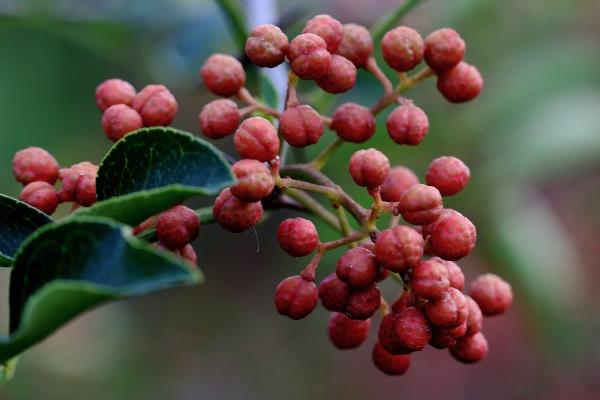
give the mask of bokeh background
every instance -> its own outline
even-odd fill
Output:
[[[278,213],[252,231],[236,236],[214,226],[204,226],[195,245],[207,282],[199,287],[174,289],[142,298],[110,304],[86,314],[22,356],[15,378],[0,389],[0,399],[336,399],[393,398],[418,399],[600,399],[599,305],[600,257],[600,2],[593,0],[431,0],[422,2],[403,22],[425,34],[439,27],[454,26],[468,43],[467,60],[481,68],[487,87],[476,101],[459,106],[446,103],[429,80],[407,94],[430,115],[431,132],[417,149],[393,145],[379,120],[379,131],[368,145],[383,146],[393,162],[411,167],[422,177],[429,160],[445,153],[463,158],[471,167],[473,179],[467,189],[446,203],[469,216],[478,225],[478,249],[460,264],[470,279],[483,271],[494,271],[509,280],[515,288],[515,305],[507,315],[486,320],[483,327],[490,344],[490,355],[476,367],[457,363],[446,352],[429,349],[414,356],[411,370],[403,377],[385,377],[370,364],[373,331],[368,343],[356,351],[337,352],[326,337],[327,313],[321,309],[299,323],[277,316],[272,303],[273,289],[281,279],[298,271],[306,261],[287,258],[273,239],[277,224],[291,213]],[[213,51],[242,56],[227,19],[213,0],[108,0],[0,0],[0,192],[16,196],[20,187],[11,178],[10,163],[14,152],[31,144],[47,148],[65,166],[84,160],[98,162],[111,145],[103,135],[94,101],[94,87],[105,78],[123,77],[139,88],[151,82],[165,83],[175,92],[181,108],[174,125],[198,134],[197,113],[213,97],[203,88],[196,70]],[[329,13],[342,21],[370,25],[402,3],[390,0],[280,1],[268,11],[268,1],[240,2],[239,11],[253,19],[277,17],[291,37],[312,14]],[[317,96],[313,86],[306,84],[305,93],[330,109],[347,98],[371,105],[381,92],[373,78],[361,72],[359,85],[343,97]],[[348,155],[359,146],[345,145],[326,170],[364,202],[368,198],[350,182],[345,165]],[[0,270],[0,291],[7,299],[9,271]],[[333,270],[335,254],[322,265],[320,276]],[[389,297],[398,290],[391,281],[382,288]],[[231,140],[225,139],[218,146],[231,152]],[[2,303],[0,318],[7,320],[7,303]],[[323,227],[324,238],[335,237]],[[329,132],[321,143],[333,140]]]

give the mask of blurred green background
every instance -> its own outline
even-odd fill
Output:
[[[445,154],[461,157],[471,168],[473,178],[466,190],[445,203],[469,216],[478,227],[478,249],[461,264],[469,279],[489,269],[507,278],[515,287],[515,305],[508,315],[485,320],[484,330],[490,344],[490,355],[478,366],[457,364],[446,352],[429,349],[414,356],[411,369],[405,377],[389,378],[373,368],[369,357],[375,334],[357,351],[339,352],[328,343],[326,332],[327,313],[321,309],[299,323],[277,316],[272,303],[273,289],[281,279],[298,271],[306,261],[287,259],[274,240],[276,225],[290,213],[278,213],[252,231],[236,236],[214,226],[204,226],[195,245],[207,282],[199,287],[170,290],[152,296],[108,305],[85,315],[22,356],[15,379],[0,388],[0,399],[358,399],[387,397],[425,399],[600,399],[599,295],[600,219],[600,2],[592,0],[427,0],[403,21],[425,35],[438,27],[454,26],[468,43],[467,61],[480,67],[487,85],[478,99],[462,106],[446,103],[429,80],[407,95],[430,114],[431,132],[418,148],[394,146],[382,127],[368,145],[383,147],[394,163],[406,164],[422,176],[432,158]],[[140,88],[151,82],[165,83],[173,90],[181,107],[174,126],[198,133],[197,113],[212,97],[202,86],[196,70],[213,51],[241,55],[224,15],[213,0],[108,0],[0,0],[0,166],[0,191],[16,197],[19,188],[11,177],[10,164],[13,152],[30,145],[44,146],[65,166],[84,160],[98,162],[109,148],[94,101],[94,87],[105,78],[122,77]],[[277,12],[291,37],[312,14],[329,13],[342,21],[369,25],[399,5],[397,0],[278,1]],[[370,76],[361,73],[356,89],[327,103],[331,106],[348,99],[370,105],[375,102],[381,90]],[[345,145],[326,170],[361,200],[368,200],[349,180],[344,163],[358,145]],[[9,271],[1,269],[0,289],[7,299]],[[260,12],[247,1],[239,4],[242,15]],[[320,276],[333,270],[334,255],[321,267]],[[224,139],[218,146],[231,153],[231,139]],[[385,283],[384,292],[392,297],[398,287]],[[3,303],[1,319],[7,321],[7,304]],[[334,139],[329,132],[317,147]],[[324,230],[324,238],[332,238],[334,233]]]

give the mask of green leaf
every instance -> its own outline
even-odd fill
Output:
[[[265,74],[260,74],[259,85],[260,97],[263,102],[270,107],[275,109],[279,109],[279,96],[278,91],[275,85],[271,79]]]
[[[0,194],[0,266],[10,267],[15,253],[24,240],[40,227],[52,221],[50,217],[33,207],[25,203],[11,197]]]
[[[396,26],[402,18],[406,15],[414,8],[418,5],[424,1],[422,0],[406,0],[392,12],[388,13],[384,16],[378,21],[374,24],[371,30],[374,42],[375,43],[379,43],[387,31],[388,31]]]
[[[215,194],[224,187],[232,184],[234,180],[230,167],[220,151],[205,141],[188,133],[171,128],[154,127],[142,129],[128,135],[113,146],[100,165],[96,183],[99,202],[88,208],[81,209],[74,215],[88,215],[105,216],[127,224],[134,225],[160,212],[193,196]]]
[[[0,362],[5,363],[28,348],[44,339],[64,324],[93,307],[108,301],[126,297],[142,295],[177,285],[199,283],[202,278],[201,273],[173,255],[156,249],[133,236],[129,228],[105,218],[91,217],[75,217],[43,227],[26,241],[16,255],[10,283],[10,336],[0,338]]]
[[[216,2],[224,14],[229,25],[232,30],[232,34],[239,51],[243,54],[245,49],[245,45],[249,32],[245,22],[244,13],[243,15],[242,9],[235,0],[217,0]]]

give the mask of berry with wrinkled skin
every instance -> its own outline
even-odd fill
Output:
[[[411,288],[420,297],[430,300],[435,300],[441,297],[444,292],[450,287],[448,272],[446,266],[434,259],[431,259],[421,262],[412,270],[410,275],[411,279]]]
[[[405,354],[421,350],[426,346],[431,338],[431,328],[424,315],[416,307],[407,307],[394,314],[390,313],[385,316],[381,323],[378,335],[379,341],[386,350],[393,354]]]
[[[414,184],[419,183],[418,177],[414,173],[413,171],[406,167],[402,166],[395,166],[390,169],[380,189],[381,200],[389,202],[398,202],[403,192]]]
[[[378,266],[375,259],[375,255],[369,250],[363,247],[357,247],[349,250],[344,253],[337,262],[336,273],[339,279],[347,284],[352,290],[359,290],[367,287],[373,284],[376,280],[378,273]]]
[[[192,244],[187,244],[182,248],[178,250],[179,255],[187,262],[191,265],[193,266],[197,266],[198,264],[197,255],[194,249],[191,245]]]
[[[403,375],[410,368],[410,356],[402,354],[395,355],[390,353],[378,342],[376,342],[372,355],[373,362],[376,367],[383,372],[389,375]]]
[[[18,199],[36,208],[49,215],[51,215],[56,209],[58,205],[58,197],[54,186],[44,181],[36,181],[28,184],[23,188]]]
[[[12,172],[17,181],[25,185],[32,182],[39,181],[43,181],[53,185],[59,176],[59,165],[55,158],[47,151],[39,147],[28,147],[15,153],[12,162]]]
[[[456,327],[467,320],[469,310],[466,298],[459,290],[451,287],[447,291],[443,293],[441,297],[434,301],[429,301],[425,306],[425,310],[427,318],[431,323],[437,327],[448,328]]]
[[[403,192],[398,203],[398,209],[404,219],[411,224],[420,225],[425,225],[436,221],[442,212],[442,198],[438,190],[434,187],[421,184],[415,184]]]
[[[388,158],[381,152],[373,148],[371,148],[364,150],[359,150],[352,155],[349,162],[349,171],[354,181],[357,185],[369,188],[374,188],[381,185],[384,181],[390,168],[390,164]]]
[[[244,120],[235,133],[234,138],[234,142],[236,150],[242,158],[253,159],[264,162],[267,162],[276,158],[278,154],[280,145],[279,137],[275,128],[269,121],[261,117],[254,117]]]
[[[332,117],[331,129],[335,131],[340,138],[346,141],[356,143],[361,143],[365,142],[371,138],[375,132],[375,118],[368,108],[362,106],[354,103],[344,103],[336,109]]]
[[[244,202],[240,200],[232,194],[229,188],[225,188],[215,200],[213,208],[213,215],[222,228],[235,233],[240,233],[257,224],[261,219],[263,211],[261,202],[250,203]]]
[[[388,133],[391,139],[398,144],[403,144],[412,146],[417,145],[424,139],[429,130],[429,121],[425,112],[420,108],[411,104],[405,104],[397,107],[390,113],[386,121],[386,125]]]
[[[467,184],[470,178],[470,169],[460,159],[450,156],[443,156],[433,160],[427,169],[426,176],[426,181],[428,185],[436,187],[443,196],[451,196],[461,191]]]
[[[466,48],[465,43],[457,32],[450,28],[443,28],[432,32],[425,39],[425,47],[424,58],[429,67],[438,72],[446,70],[453,67],[463,60]]]
[[[238,60],[231,56],[222,54],[214,54],[207,59],[200,71],[200,74],[207,88],[214,94],[225,97],[230,97],[236,94],[244,86],[246,77],[242,65]]]
[[[371,317],[379,308],[381,299],[381,295],[377,286],[372,285],[362,290],[351,292],[346,307],[346,315],[352,319],[365,320]]]
[[[334,54],[331,58],[330,68],[325,76],[316,80],[317,85],[326,92],[336,94],[345,92],[353,88],[355,84],[357,71],[355,66],[351,61],[340,55]]]
[[[287,54],[290,61],[292,70],[299,78],[312,80],[322,78],[327,75],[331,61],[331,55],[327,48],[327,43],[321,37],[311,33],[304,33],[291,40]]]
[[[96,200],[96,177],[99,166],[86,162],[81,162],[70,167],[60,170],[60,178],[62,181],[62,186],[58,193],[60,202],[66,202],[71,201],[83,206],[91,206]]]
[[[448,208],[444,208],[439,218],[435,221],[429,224],[423,225],[421,226],[421,230],[423,238],[426,239],[430,236],[436,223],[444,218],[455,214],[459,215],[461,214],[456,211]]]
[[[97,86],[95,93],[97,107],[103,112],[111,106],[118,104],[124,104],[130,106],[136,94],[135,88],[129,83],[120,79],[115,78],[106,80]]]
[[[284,62],[287,51],[289,45],[287,36],[282,31],[279,27],[271,24],[263,24],[254,28],[250,33],[245,45],[245,51],[250,60],[257,66],[262,67],[272,68],[277,66]]]
[[[439,257],[445,260],[454,261],[467,256],[473,249],[475,245],[477,237],[475,227],[468,218],[457,212],[444,214],[434,225],[430,237],[433,252]]]
[[[510,284],[495,274],[488,273],[479,276],[471,282],[469,294],[479,306],[483,315],[488,316],[498,315],[506,312],[511,305],[513,300],[513,294]]]
[[[432,332],[432,336],[429,344],[435,348],[440,349],[447,348],[452,346],[456,344],[457,340],[465,336],[467,331],[467,323],[463,323],[453,328],[434,328]]]
[[[422,237],[416,230],[404,225],[398,225],[396,227],[382,231],[378,236],[375,246],[375,255],[378,262],[382,267],[394,272],[402,273],[417,265],[423,254],[423,247],[424,243]]]
[[[467,300],[469,310],[469,314],[466,323],[467,328],[466,335],[470,336],[482,330],[483,316],[481,309],[477,303],[473,298],[469,296],[465,296]]]
[[[357,68],[364,67],[366,64],[373,51],[373,40],[368,29],[363,26],[351,23],[343,25],[344,32],[342,41],[337,51],[337,53],[351,61]]]
[[[465,279],[464,275],[461,268],[455,263],[451,261],[444,260],[438,257],[435,257],[431,260],[435,260],[442,264],[447,268],[450,286],[462,291],[464,289]]]
[[[174,119],[178,111],[178,105],[175,98],[169,90],[164,85],[152,84],[143,88],[134,98],[132,104],[132,108],[140,114],[145,126],[168,126]]]
[[[291,145],[295,147],[303,147],[317,143],[323,134],[324,130],[324,124],[319,114],[309,105],[298,105],[300,106],[289,107],[281,114],[280,118],[279,131],[286,141]]]
[[[200,224],[199,218],[193,210],[183,205],[178,205],[158,215],[156,226],[156,234],[161,243],[166,247],[172,250],[180,249],[197,238],[199,230]]]
[[[118,104],[111,106],[104,111],[101,122],[105,133],[109,139],[116,142],[117,141],[127,134],[138,129],[143,128],[144,124],[143,120],[139,113],[130,107],[124,104]]]
[[[474,363],[482,360],[487,355],[488,349],[488,342],[484,335],[480,332],[479,332],[471,336],[467,336],[457,341],[457,342],[454,346],[450,347],[450,354],[456,359],[464,363]]]
[[[371,325],[371,320],[369,319],[362,321],[349,319],[345,314],[335,312],[331,314],[328,325],[328,334],[331,341],[335,347],[341,350],[349,349],[353,349],[358,347],[365,342],[368,336]]]
[[[343,26],[339,21],[327,14],[321,14],[314,17],[307,22],[303,31],[303,33],[311,33],[319,36],[324,39],[327,45],[327,50],[331,53],[335,53],[338,49],[343,39],[344,33]]]
[[[401,72],[409,71],[422,61],[424,53],[424,42],[420,34],[414,29],[405,26],[401,26],[387,32],[383,38],[381,44],[383,56],[388,65],[394,69]]]
[[[233,164],[232,169],[237,179],[236,184],[231,187],[231,193],[242,201],[249,202],[256,202],[267,196],[273,191],[275,184],[274,179],[268,167],[263,163],[259,161],[250,159],[243,159]]]
[[[324,308],[330,311],[344,312],[351,292],[350,287],[339,279],[335,273],[331,273],[320,282],[318,290],[319,297]]]
[[[207,137],[213,139],[219,139],[234,133],[241,121],[241,116],[237,104],[229,99],[217,99],[205,105],[202,109],[198,118],[200,127],[203,134]]]
[[[480,72],[476,67],[464,62],[461,62],[454,67],[443,72],[438,75],[437,88],[448,101],[455,103],[467,102],[475,98],[480,93],[483,88],[484,83]]]
[[[303,257],[313,252],[316,248],[319,242],[318,234],[315,225],[309,220],[298,217],[284,220],[280,225],[278,229],[277,235],[280,246],[292,257]]]
[[[306,280],[299,275],[295,275],[287,278],[280,282],[275,291],[275,302],[276,308],[279,314],[287,316],[295,320],[302,319],[311,313],[317,305],[318,297],[318,292],[314,283]]]

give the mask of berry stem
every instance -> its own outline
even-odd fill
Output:
[[[286,94],[285,109],[293,107],[300,105],[298,100],[296,87],[297,87],[298,78],[292,71],[288,71],[288,82]]]
[[[288,188],[285,192],[288,196],[292,198],[301,204],[310,212],[320,218],[331,227],[339,232],[343,232],[340,224],[335,215],[328,210],[320,203],[314,199],[304,191],[292,188]]]
[[[348,220],[345,210],[341,205],[337,204],[332,204],[341,226],[344,236],[350,236],[352,232],[352,229]],[[349,248],[352,248],[356,247],[356,243],[354,242],[349,244]]]
[[[280,118],[280,112],[262,103],[258,100],[243,86],[237,93],[237,98],[246,103],[247,105],[256,107],[256,109],[263,112],[276,118]]]
[[[401,219],[400,215],[392,215],[391,220],[390,218],[389,228],[393,228],[399,225]]]
[[[401,81],[391,93],[383,95],[371,109],[372,114],[376,115],[382,111],[388,106],[396,101],[397,97],[402,93],[412,88],[425,79],[436,74],[430,67],[425,67],[413,75]]]
[[[365,67],[367,71],[368,71],[374,75],[384,88],[384,95],[390,95],[393,91],[393,84],[385,74],[380,68],[375,58],[371,56],[368,59]]]
[[[323,149],[321,153],[311,162],[309,164],[314,170],[320,171],[337,150],[341,147],[344,142],[341,138],[336,138],[336,140]]]

